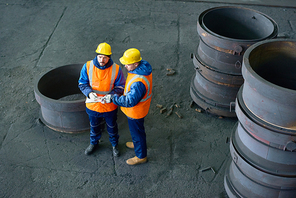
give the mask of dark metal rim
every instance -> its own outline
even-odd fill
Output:
[[[296,42],[296,40],[288,39],[271,39],[273,40],[269,40],[261,41],[252,45],[252,46],[247,49],[243,57],[243,63],[242,70],[242,74],[246,82],[250,77],[248,76],[253,76],[250,80],[251,83],[255,79],[261,83],[261,84],[266,86],[266,88],[270,88],[275,89],[282,92],[280,95],[287,93],[292,94],[296,97],[296,90],[294,90],[279,86],[266,80],[256,73],[251,66],[249,60],[250,55],[253,50],[258,47],[265,44],[276,42]]]
[[[49,128],[55,131],[59,132],[72,134],[83,133],[89,131],[89,127],[87,127],[80,129],[74,130],[76,129],[72,128],[71,129],[55,126],[47,122],[43,117],[41,112],[38,114],[40,114],[39,118],[41,122]]]
[[[199,15],[198,22],[201,27],[209,33],[215,36],[216,37],[221,38],[227,40],[239,42],[252,43],[259,42],[257,41],[261,41],[264,39],[275,38],[278,32],[278,26],[276,22],[271,18],[267,15],[256,10],[251,9],[242,7],[230,6],[222,6],[220,7],[216,7],[206,10]],[[268,36],[264,38],[248,40],[246,39],[236,39],[222,36],[213,32],[206,27],[204,26],[203,21],[204,16],[209,12],[213,10],[221,9],[225,9],[226,8],[231,8],[247,10],[258,13],[258,14],[262,15],[272,22],[271,23],[274,25],[274,31]]]
[[[254,120],[244,113],[239,104],[237,100],[236,101],[235,109],[238,119],[243,126],[249,131],[248,129],[252,130],[251,128],[255,129],[254,134],[260,138],[267,141],[271,143],[270,146],[280,149],[281,149],[285,150],[286,148],[287,143],[292,140],[295,139],[296,136],[291,136],[290,134],[280,133],[274,130],[270,130],[265,127],[262,125],[257,124]],[[259,140],[261,140],[256,137],[255,138]]]
[[[226,187],[232,187],[230,193],[235,193],[236,197],[262,197],[262,195],[264,195],[268,197],[278,197],[279,193],[280,194],[284,194],[287,197],[291,197],[295,194],[295,190],[296,190],[294,186],[290,187],[280,186],[275,186],[271,184],[266,183],[268,184],[263,183],[258,179],[253,179],[244,174],[233,161],[230,161],[230,164],[228,161],[229,168],[228,166],[225,174],[228,178],[228,185],[230,185]],[[272,183],[279,185],[281,184],[277,180],[273,180]],[[285,185],[285,180],[284,183]]]
[[[196,53],[193,59],[193,62],[196,69],[197,69],[199,68],[195,65],[199,65],[209,70],[217,73],[222,75],[226,75],[236,77],[241,77],[242,79],[242,75],[240,73],[228,72],[224,72],[218,69],[211,66],[209,66],[202,62],[200,56],[197,54]]]
[[[84,65],[82,64],[68,64],[70,65],[66,65],[55,68],[49,71],[48,71],[35,80],[34,85],[34,90],[35,94],[37,94],[40,98],[40,100],[45,100],[48,102],[46,103],[59,104],[64,104],[64,105],[68,104],[72,104],[73,102],[74,101],[63,101],[57,100],[47,97],[40,92],[38,88],[38,84],[41,79],[47,74],[50,72],[63,67],[73,66]],[[75,102],[78,103],[86,101],[84,100],[86,99],[82,99],[80,100],[76,100]]]
[[[235,111],[233,106],[233,110],[230,111],[230,107],[232,106],[225,107],[227,106],[220,107],[222,106],[214,106],[217,104],[212,104],[200,97],[195,91],[196,90],[194,86],[192,86],[192,82],[190,88],[190,93],[191,97],[195,103],[205,110],[208,113],[220,116],[231,117],[236,117]],[[213,101],[210,102],[214,103]]]
[[[232,162],[232,161],[231,157],[226,163],[226,167],[224,179],[224,187],[228,195],[228,196],[237,197],[242,197],[244,196],[240,194],[231,181],[229,177],[230,166]]]
[[[241,67],[237,70],[239,70],[239,72],[228,71],[230,66],[232,67],[233,65],[233,63],[222,62],[221,68],[218,68],[212,65],[209,65],[205,63],[202,64],[207,65],[214,70],[216,70],[222,73],[225,73],[233,75],[242,75],[241,72],[242,63],[243,57],[242,55],[234,55],[230,53],[225,52],[217,50],[216,48],[213,48],[213,46],[209,46],[209,44],[208,44],[200,37],[199,41],[196,43],[198,44],[196,49],[195,54],[196,58],[200,59],[199,60],[203,60],[199,55],[199,48],[201,51],[201,49],[205,50],[204,49],[199,47],[204,46],[208,49],[212,50],[212,52],[214,52],[218,53],[223,57],[235,57],[235,60],[238,61],[237,57],[241,57],[240,58]],[[225,67],[225,66],[227,66],[226,70]],[[220,61],[219,59],[218,61]],[[204,61],[200,61],[202,62]],[[201,43],[203,44],[200,44]]]
[[[211,105],[216,107],[228,109],[229,111],[229,108],[230,104],[228,104],[218,103],[204,96],[197,90],[193,84],[194,80],[196,74],[194,74],[191,81],[191,86],[190,86],[193,91],[194,91],[194,95],[201,99],[203,101]],[[235,113],[234,111],[233,109],[233,113]]]
[[[292,168],[292,166],[290,165],[277,163],[264,158],[263,157],[252,152],[247,146],[243,144],[242,140],[238,137],[238,132],[237,127],[236,129],[232,131],[230,144],[232,144],[235,149],[236,153],[240,154],[240,157],[246,161],[251,165],[265,172],[273,175],[286,176],[291,176],[295,177],[296,175],[296,170]],[[260,144],[261,144],[265,145],[253,137],[248,134],[247,135],[252,139]],[[280,149],[273,148],[267,145],[266,146],[270,147],[268,148],[274,150],[278,150]],[[275,170],[275,167],[277,167],[277,170]],[[293,165],[294,168],[296,166],[294,165]],[[284,151],[282,152],[286,152],[288,151]],[[289,170],[291,171],[286,171]]]
[[[204,109],[206,113],[218,116],[228,117],[233,118],[237,117],[236,116],[235,112],[229,111],[229,108],[222,108],[218,106],[214,106],[208,103],[207,103],[194,92],[193,93],[192,89],[191,87],[190,92],[191,97],[195,103],[203,109]]]
[[[276,126],[264,121],[263,119],[260,119],[249,110],[245,104],[242,97],[243,86],[242,85],[237,94],[236,100],[237,98],[237,104],[245,116],[246,116],[255,123],[260,126],[269,130],[283,134],[287,135],[291,135],[291,136],[295,135],[295,130],[289,130],[289,129]]]
[[[250,163],[240,154],[236,148],[233,143],[233,140],[230,141],[230,151],[233,161],[235,165],[245,176],[254,180],[258,177],[262,177],[270,179],[264,182],[262,181],[258,181],[258,182],[263,184],[267,184],[276,188],[278,187],[277,184],[272,183],[274,180],[278,181],[283,180],[281,181],[289,180],[290,184],[294,184],[294,187],[296,187],[296,177],[291,175],[279,175],[271,173],[267,171],[262,170],[258,164],[258,167],[257,167]]]

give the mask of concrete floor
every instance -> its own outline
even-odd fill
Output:
[[[229,145],[226,141],[237,121],[235,118],[221,118],[195,111],[196,106],[190,107],[191,98],[189,92],[191,78],[195,71],[190,54],[195,53],[199,39],[196,28],[198,15],[205,10],[213,7],[229,5],[241,6],[257,10],[273,18],[279,26],[279,37],[296,38],[296,10],[295,1],[243,1],[195,1],[125,0],[121,1],[107,0],[94,1],[90,0],[69,1],[65,0],[40,1],[28,0],[0,0],[0,88],[1,92],[0,109],[0,197],[227,197],[223,183],[226,162],[229,157]],[[149,114],[145,120],[147,134],[148,154],[149,162],[138,166],[127,166],[125,160],[134,156],[133,151],[125,148],[124,143],[131,140],[125,116],[119,111],[120,148],[122,155],[118,158],[114,158],[107,134],[103,134],[100,149],[91,156],[84,156],[84,150],[89,144],[89,133],[69,134],[57,132],[43,125],[39,120],[40,105],[36,101],[33,88],[37,78],[52,69],[66,64],[83,63],[95,57],[94,51],[100,42],[108,42],[112,47],[113,53],[112,58],[116,63],[126,49],[136,47],[141,51],[143,59],[149,61],[153,67],[154,93]],[[184,116],[180,120],[175,114],[168,117],[160,113],[155,104],[161,104],[168,107],[175,103],[180,105],[178,112]],[[177,73],[173,76],[166,76],[166,68],[173,68]],[[200,171],[210,166],[216,171]]]
[[[221,1],[217,0],[184,0],[184,2],[191,2],[208,3],[225,3],[241,5],[254,5],[267,6],[284,7],[296,7],[296,1],[290,0],[225,0]]]

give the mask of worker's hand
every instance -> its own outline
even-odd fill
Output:
[[[89,93],[89,97],[91,100],[95,100],[94,101],[98,99],[98,97],[96,93],[92,92]]]
[[[107,103],[111,103],[112,101],[112,95],[110,94],[105,95],[101,100],[102,105],[103,104]]]

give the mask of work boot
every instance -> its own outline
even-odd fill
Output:
[[[134,149],[134,145],[133,142],[126,142],[126,146],[129,148]]]
[[[135,165],[147,162],[147,157],[141,159],[136,156],[134,157],[129,159],[125,162],[129,165]]]
[[[88,155],[92,154],[94,150],[95,150],[98,145],[97,143],[96,145],[90,144],[85,151],[85,154]]]
[[[118,145],[117,144],[114,148],[113,146],[113,154],[115,157],[119,157],[120,153],[118,149]]]

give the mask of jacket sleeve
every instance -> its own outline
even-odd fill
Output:
[[[120,96],[115,94],[112,100],[114,104],[119,106],[126,107],[132,107],[138,104],[143,97],[144,97],[146,93],[146,89],[145,85],[141,82],[136,82],[132,84],[129,92],[124,95]]]
[[[86,63],[85,63],[80,73],[80,77],[78,81],[78,86],[82,93],[87,97],[88,97],[89,93],[92,92],[92,89],[89,84],[89,79],[87,73]]]
[[[125,78],[122,71],[121,67],[119,67],[118,75],[117,76],[114,83],[114,87],[113,90],[109,93],[111,94],[115,94],[122,95],[124,91],[125,82]]]

